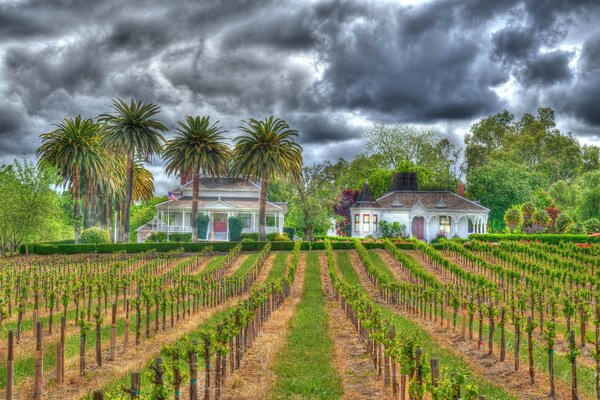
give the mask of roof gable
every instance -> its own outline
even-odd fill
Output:
[[[465,198],[449,191],[397,191],[393,192],[389,192],[376,200],[383,208],[397,208],[392,203],[399,201],[404,209],[413,209],[420,204],[425,210],[432,211],[469,211],[488,212],[490,210],[480,204]]]

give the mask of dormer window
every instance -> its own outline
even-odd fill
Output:
[[[435,206],[436,209],[444,209],[448,208],[447,204],[442,200],[444,199],[440,199],[438,203]]]

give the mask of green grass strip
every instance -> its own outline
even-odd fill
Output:
[[[277,280],[281,278],[285,272],[288,266],[287,262],[290,252],[278,252],[274,257],[272,268],[267,277],[266,282],[271,282]]]
[[[343,394],[342,382],[339,374],[332,364],[332,358],[333,344],[328,333],[327,313],[324,308],[325,300],[321,286],[320,265],[317,252],[309,252],[306,258],[306,267],[303,297],[292,320],[287,340],[287,347],[277,355],[273,369],[277,377],[270,396],[273,399],[339,399]]]

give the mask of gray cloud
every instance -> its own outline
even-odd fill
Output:
[[[28,1],[0,4],[0,159],[34,151],[39,134],[52,128],[52,123],[67,115],[95,116],[107,110],[112,97],[137,98],[158,102],[162,108],[161,116],[170,128],[186,114],[211,114],[234,135],[242,119],[277,114],[301,131],[307,162],[350,156],[360,150],[361,127],[351,122],[354,117],[367,122],[469,125],[473,120],[506,108],[523,112],[542,105],[556,107],[558,120],[568,119],[574,135],[590,135],[600,128],[597,100],[600,90],[600,28],[591,23],[600,16],[598,0],[577,1],[547,0],[434,0],[408,7],[392,2],[368,0],[324,0],[313,2],[232,0],[225,2],[214,0],[95,2],[68,0]],[[505,97],[496,90],[510,80],[518,95]],[[163,176],[156,176],[160,186],[167,183]],[[153,169],[160,172],[160,163],[154,161]]]

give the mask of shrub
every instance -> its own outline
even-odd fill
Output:
[[[241,240],[242,243],[247,242],[252,242],[256,241],[250,238],[244,238],[242,239]]]
[[[315,241],[317,242],[312,242],[311,247],[312,250],[324,250],[324,242],[322,241]]]
[[[259,234],[257,233],[242,233],[241,236],[242,239],[250,239],[256,241],[258,241],[259,237]]]
[[[266,240],[269,241],[273,241],[278,234],[279,233],[271,233],[266,235]]]
[[[600,232],[600,220],[596,218],[591,218],[584,222],[585,228],[588,234]]]
[[[532,217],[533,227],[534,231],[539,232],[540,232],[544,231],[549,224],[550,220],[550,218],[548,214],[545,210],[541,209],[537,209],[534,213]]]
[[[396,221],[389,223],[385,221],[380,221],[379,223],[382,237],[386,238],[405,237],[406,235],[406,225],[400,223]]]
[[[80,239],[80,243],[85,244],[91,244],[110,243],[110,234],[108,230],[95,227],[91,227],[84,230],[81,234]]]
[[[446,237],[445,233],[442,232],[438,232],[433,240],[431,240],[431,244],[437,244],[440,240],[445,239],[446,239]]]
[[[293,239],[295,235],[295,229],[293,228],[288,227],[284,227],[283,229],[284,235],[285,233],[288,237],[289,238],[293,240]]]
[[[290,238],[285,234],[276,234],[273,239],[270,240],[274,241],[290,241]]]
[[[522,222],[522,214],[521,210],[517,207],[513,207],[505,211],[504,218],[504,220],[506,224],[509,228],[511,232],[512,233]]]
[[[241,234],[244,224],[244,218],[240,216],[232,216],[228,218],[229,236],[229,240],[234,241],[240,241],[242,237]]]
[[[562,213],[561,213],[556,220],[555,228],[557,233],[565,233],[568,226],[574,222],[572,218],[566,214]]]
[[[593,237],[582,234],[472,234],[468,237],[472,240],[478,240],[486,242],[498,242],[504,240],[531,241],[539,241],[551,244],[558,244],[562,242],[568,242],[583,243],[587,242],[592,243],[600,243],[600,237]]]
[[[191,242],[191,233],[169,233],[169,242]],[[165,232],[157,232],[150,235],[146,238],[145,243],[167,242],[167,233]]]
[[[209,218],[207,214],[199,214],[196,221],[197,225],[197,234],[199,239],[205,239],[207,236],[209,220]]]

